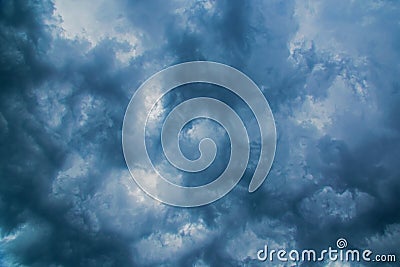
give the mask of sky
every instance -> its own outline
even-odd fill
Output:
[[[400,259],[400,119],[400,2],[387,0],[243,1],[172,1],[36,0],[2,0],[0,7],[0,266],[291,266],[283,262],[262,263],[257,260],[257,251],[267,245],[272,248],[320,250],[335,246],[337,238],[346,238],[350,248],[370,249],[377,253],[394,253]],[[157,130],[163,118],[182,100],[204,95],[222,99],[232,105],[245,120],[251,141],[250,161],[242,180],[232,191],[218,201],[197,208],[182,208],[165,205],[151,198],[136,185],[129,172],[122,151],[122,122],[130,99],[139,86],[153,74],[172,65],[193,60],[208,60],[233,66],[249,76],[261,89],[271,108],[277,128],[277,143],[275,159],[268,177],[258,190],[249,194],[247,188],[258,160],[259,136],[253,117],[238,99],[215,86],[195,86],[175,89],[157,105],[147,141],[156,166],[174,182],[190,185],[209,182],[223,170],[229,156],[229,140],[222,126],[205,119],[196,120],[184,127],[180,136],[183,153],[189,158],[198,158],[197,144],[206,136],[212,136],[220,149],[210,168],[192,176],[165,163]],[[371,266],[364,263],[305,263],[298,266]],[[152,104],[150,95],[143,100],[143,105]],[[381,266],[398,266],[394,263]]]

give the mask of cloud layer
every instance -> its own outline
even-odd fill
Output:
[[[256,251],[266,244],[274,248],[322,249],[333,246],[339,237],[345,237],[351,247],[372,249],[380,253],[399,253],[400,227],[400,171],[397,164],[400,154],[400,82],[398,74],[400,70],[400,5],[394,1],[179,1],[38,1],[14,1],[0,2],[0,154],[0,266],[258,266]],[[224,198],[207,206],[193,209],[180,209],[158,203],[141,191],[131,179],[122,155],[121,138],[122,120],[130,98],[138,86],[151,75],[167,66],[191,60],[212,60],[236,67],[252,78],[263,91],[274,113],[278,135],[277,151],[273,167],[266,181],[258,191],[249,195],[247,189],[257,156],[252,154],[249,167],[242,182]],[[223,148],[228,146],[225,133],[219,126],[201,120],[183,129],[182,142],[190,158],[200,137],[218,131],[218,144]],[[161,117],[181,100],[199,95],[195,89],[187,93],[175,92],[159,105]],[[160,164],[175,179],[187,179],[186,174]],[[199,93],[221,97],[214,87]],[[257,133],[253,133],[252,152],[257,151]],[[159,152],[158,139],[152,138],[155,156]],[[212,171],[217,174],[226,162],[221,160]],[[233,96],[225,98],[241,108]],[[247,127],[255,127],[250,117]],[[333,266],[329,262],[320,266]]]

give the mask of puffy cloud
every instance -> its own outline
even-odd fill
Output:
[[[257,265],[256,253],[265,243],[278,248],[325,248],[344,235],[353,247],[371,248],[383,253],[394,253],[398,247],[400,173],[398,169],[399,147],[399,40],[399,4],[393,1],[353,1],[349,2],[325,1],[206,1],[69,1],[3,1],[0,5],[0,82],[1,86],[0,115],[0,266],[133,266],[214,266],[223,262],[230,266]],[[257,161],[258,135],[254,119],[235,97],[210,87],[197,90],[174,91],[155,107],[148,141],[152,146],[151,155],[156,156],[161,152],[156,131],[165,116],[179,101],[204,94],[229,102],[245,119],[252,143],[251,161],[242,182],[224,198],[207,206],[191,209],[174,208],[155,201],[138,188],[131,178],[124,161],[121,145],[121,129],[125,109],[135,89],[152,74],[175,63],[200,59],[211,60],[229,64],[242,70],[260,86],[272,107],[278,130],[278,145],[274,165],[264,185],[252,195],[247,193],[247,184]],[[190,158],[198,155],[198,140],[212,134],[222,152],[215,167],[193,177],[177,171],[157,157],[157,168],[177,181],[217,174],[225,164],[229,146],[222,128],[208,121],[194,121],[181,132],[182,149]],[[142,105],[152,105],[156,99],[148,94]],[[323,263],[327,266],[338,266],[337,263]],[[141,123],[139,116],[133,125]]]

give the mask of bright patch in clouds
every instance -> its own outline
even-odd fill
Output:
[[[85,1],[73,0],[69,1],[55,0],[55,10],[54,15],[61,18],[61,26],[63,30],[62,34],[65,38],[72,39],[85,40],[89,42],[91,47],[95,47],[98,43],[105,39],[114,39],[126,47],[119,48],[116,54],[118,59],[123,63],[127,63],[131,59],[137,56],[141,53],[140,37],[140,33],[134,29],[126,17],[118,4],[108,1],[84,0]]]

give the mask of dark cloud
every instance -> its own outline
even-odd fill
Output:
[[[257,266],[256,252],[266,244],[276,248],[308,248],[323,249],[334,245],[338,237],[346,237],[352,247],[373,249],[380,253],[399,253],[400,206],[397,200],[400,190],[398,163],[400,138],[398,121],[399,105],[399,5],[394,1],[340,3],[328,1],[305,4],[299,1],[217,1],[180,2],[176,1],[146,1],[90,2],[88,6],[76,2],[73,7],[47,1],[1,1],[0,6],[0,95],[0,177],[0,266]],[[122,155],[121,134],[123,115],[130,98],[138,86],[152,74],[175,63],[200,59],[216,61],[232,65],[243,71],[261,87],[273,110],[278,130],[278,145],[274,165],[264,185],[252,195],[246,192],[259,144],[257,131],[252,131],[252,163],[239,185],[225,197],[207,206],[190,209],[175,208],[158,203],[142,192],[131,179]],[[234,106],[248,121],[246,126],[253,127],[252,118],[237,99],[213,88],[174,93],[162,101],[163,108],[168,111],[181,100],[204,94],[222,98]],[[167,170],[177,179],[190,177],[159,164],[160,170]],[[195,146],[186,135],[183,141],[189,154]],[[199,122],[196,129],[218,129]],[[220,172],[223,161],[209,172]],[[219,143],[224,149],[226,140]],[[151,152],[157,156],[158,148]]]

